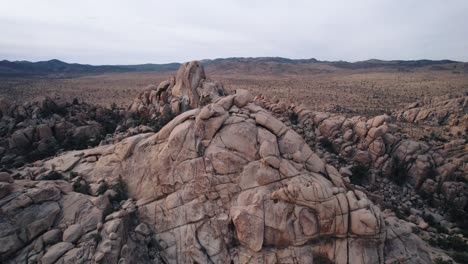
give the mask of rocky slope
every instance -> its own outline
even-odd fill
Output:
[[[16,167],[40,159],[51,156],[63,150],[86,148],[90,146],[96,146],[109,133],[113,134],[122,117],[119,111],[77,102],[67,102],[58,97],[45,96],[34,101],[21,104],[13,104],[4,99],[0,98],[0,165],[8,167]]]
[[[7,263],[120,263],[430,263],[435,251],[415,234],[417,225],[397,218],[390,210],[382,211],[368,196],[373,194],[351,181],[344,165],[352,161],[368,165],[374,182],[392,174],[395,157],[404,164],[411,186],[419,190],[430,179],[443,185],[451,180],[441,174],[427,176],[426,172],[452,163],[430,147],[395,134],[395,128],[386,115],[368,120],[360,117],[350,118],[317,113],[254,97],[246,90],[237,90],[235,94],[227,95],[222,85],[207,79],[201,66],[196,61],[182,65],[174,78],[142,92],[130,107],[128,112],[164,123],[170,120],[158,133],[143,133],[128,137],[122,136],[108,144],[91,149],[72,151],[0,175],[0,261]],[[466,206],[466,194],[457,190],[454,194],[461,207]],[[449,192],[436,192],[444,202]]]
[[[350,161],[363,165],[369,169],[372,176],[368,179],[372,185],[378,179],[384,178],[391,179],[400,184],[406,183],[430,196],[434,196],[434,203],[442,205],[449,201],[460,210],[466,210],[468,199],[467,187],[465,183],[468,172],[466,165],[467,157],[466,153],[467,145],[464,139],[456,139],[445,144],[441,147],[429,142],[415,140],[401,133],[399,127],[391,121],[391,117],[386,115],[377,116],[370,119],[358,116],[348,118],[344,116],[320,112],[312,112],[300,106],[288,106],[280,102],[272,102],[261,96],[256,99],[257,103],[269,110],[300,134],[311,146],[315,147],[323,157],[336,165],[346,165]],[[451,115],[456,116],[462,115],[459,119],[466,119],[467,114],[457,113],[460,102],[464,102],[468,97],[455,99],[458,103],[452,103],[455,107],[442,110],[446,112],[456,108]],[[453,155],[453,153],[462,148],[460,155]]]

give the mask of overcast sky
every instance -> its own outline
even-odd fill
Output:
[[[194,0],[190,1],[170,0],[161,1],[137,0],[0,0],[0,59],[37,61],[55,58],[69,62],[96,64],[124,64],[181,62],[196,59],[227,57],[244,57],[277,56],[293,58],[316,58],[322,60],[342,60],[355,61],[373,58],[384,59],[448,59],[468,61],[468,0],[352,0],[295,1],[275,0]]]

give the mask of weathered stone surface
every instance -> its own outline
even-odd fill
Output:
[[[63,255],[69,250],[73,248],[73,244],[68,242],[61,242],[57,244],[56,244],[49,248],[42,258],[41,257],[41,262],[44,264],[50,264],[54,263]]]
[[[162,82],[158,87],[152,86],[143,90],[128,108],[129,112],[139,114],[153,119],[157,119],[164,124],[168,122],[174,117],[191,109],[196,109],[196,108],[218,100],[226,94],[222,84],[208,80],[205,75],[204,69],[199,62],[194,61],[182,64],[174,77],[167,81]],[[224,107],[232,103],[232,97],[230,102],[226,101],[221,105]]]
[[[0,182],[0,199],[8,195],[12,192],[13,188],[13,187],[10,183],[4,182]]]
[[[386,258],[391,264],[391,261],[404,261],[412,263],[419,263],[423,264],[428,263],[432,263],[431,258],[428,252],[427,245],[423,243],[416,235],[412,233],[411,224],[394,217],[387,217],[386,221],[389,227],[387,232],[386,253]]]
[[[62,237],[62,231],[59,229],[52,229],[44,234],[42,237],[43,240],[45,244],[51,245],[56,244],[56,243],[61,241]]]
[[[349,118],[339,115],[321,112],[305,111],[303,107],[294,105],[286,106],[282,103],[264,96],[256,97],[255,102],[263,106],[280,119],[288,120],[293,112],[297,117],[296,125],[289,126],[301,135],[308,144],[317,147],[320,157],[339,165],[344,161],[351,165],[363,165],[369,173],[367,179],[371,185],[381,181],[383,177],[400,182],[397,184],[409,183],[411,187],[440,201],[438,204],[443,207],[443,201],[451,201],[445,193],[443,188],[437,188],[446,182],[464,178],[468,175],[468,167],[461,160],[468,159],[467,144],[463,139],[468,123],[467,106],[468,98],[465,94],[451,98],[448,96],[441,98],[425,99],[404,107],[394,115],[401,121],[446,126],[441,133],[442,138],[435,133],[422,138],[425,140],[416,140],[402,132],[402,128],[396,125],[390,116],[383,115],[368,119],[364,117],[358,116]],[[466,205],[464,201],[468,201],[468,188],[458,187],[459,193],[456,204],[458,209],[466,213]],[[255,116],[259,125],[274,124],[259,114]],[[383,196],[389,192],[382,191]],[[463,127],[462,131],[457,127]],[[417,201],[413,199],[410,203]]]
[[[158,134],[151,135],[134,144],[127,145],[132,139],[118,144],[113,149],[121,149],[124,144],[130,148],[126,152],[132,154],[115,156],[114,152],[102,152],[99,161],[81,176],[92,182],[95,174],[110,180],[117,174],[128,184],[130,195],[140,200],[138,210],[141,219],[149,225],[164,248],[161,253],[168,261],[181,263],[217,259],[221,262],[242,261],[238,257],[227,253],[224,245],[225,239],[202,235],[202,230],[228,235],[230,222],[234,226],[235,239],[240,242],[239,251],[251,250],[265,257],[270,254],[264,245],[272,245],[290,249],[303,246],[324,236],[336,239],[351,234],[365,240],[381,241],[385,228],[379,212],[362,193],[354,195],[352,191],[345,192],[345,187],[337,170],[321,161],[295,132],[267,113],[255,113],[255,120],[249,117],[249,109],[240,107],[240,111],[247,113],[243,121],[226,125],[214,133],[211,140],[201,145],[199,130],[194,129],[193,118],[170,124]],[[216,118],[216,103],[205,110],[191,114],[200,125]],[[381,248],[371,244],[364,249],[374,253],[355,263],[375,263],[379,259]],[[268,204],[269,208],[278,208],[278,215],[266,220],[264,203]],[[106,231],[112,242],[116,238],[114,228],[106,225]],[[263,161],[266,156],[278,159],[277,167]],[[329,254],[333,260],[341,253],[330,247]],[[144,168],[134,166],[142,162],[148,165]],[[328,180],[318,173],[323,173],[333,180]],[[176,254],[172,252],[192,252],[189,254]],[[288,257],[277,252],[277,257]],[[285,208],[294,214],[285,213]],[[325,245],[317,245],[325,250]]]
[[[46,161],[41,166],[47,170],[57,169],[71,175],[79,175],[74,182],[85,182],[92,185],[104,182],[114,188],[97,197],[74,192],[63,186],[42,185],[35,182],[20,184],[15,181],[11,200],[1,204],[8,217],[0,238],[9,242],[1,246],[2,258],[17,262],[35,253],[26,245],[33,242],[43,263],[91,263],[160,262],[169,263],[312,263],[324,260],[334,263],[383,263],[401,259],[427,260],[427,253],[421,241],[409,232],[406,223],[403,231],[389,230],[399,226],[385,223],[384,214],[370,201],[362,190],[349,185],[336,168],[328,163],[329,157],[322,155],[324,151],[313,151],[309,145],[313,137],[329,143],[336,155],[346,149],[349,158],[376,167],[401,159],[407,165],[417,164],[412,175],[416,179],[434,160],[425,155],[431,148],[410,140],[388,137],[387,115],[368,121],[362,117],[349,119],[324,113],[314,113],[297,107],[297,127],[302,126],[303,137],[273,115],[288,112],[286,104],[276,104],[270,112],[254,102],[250,93],[238,90],[232,97],[218,98],[224,95],[221,86],[206,80],[203,69],[196,62],[183,65],[174,79],[144,90],[129,108],[137,113],[155,114],[162,105],[179,115],[170,121],[157,133],[150,132],[126,138],[114,144],[64,154]],[[63,241],[48,247],[41,244],[48,229],[64,230]],[[447,196],[458,200],[459,185],[450,183],[441,186]],[[108,197],[120,197],[122,184],[129,199],[111,204]],[[27,167],[17,171],[23,178],[30,173]],[[47,215],[37,213],[37,208],[42,206]],[[45,191],[53,194],[44,199]],[[400,251],[412,242],[407,251]],[[352,129],[344,139],[343,134]],[[312,128],[306,127],[306,120]]]
[[[135,232],[136,232],[142,235],[146,236],[150,234],[151,232],[150,228],[145,224],[143,223],[139,225],[135,228]]]
[[[75,224],[70,226],[63,232],[63,239],[61,239],[65,242],[75,243],[81,236],[83,233],[83,229],[81,225],[79,224]]]
[[[11,183],[15,182],[14,181],[12,177],[9,173],[5,172],[0,172],[0,182]]]
[[[249,91],[242,89],[237,89],[236,92],[234,99],[234,103],[237,107],[241,108],[245,106],[248,103],[252,101],[253,101],[253,97],[251,93]]]
[[[107,109],[100,106],[94,106],[84,103],[80,103],[75,100],[72,104],[57,96],[52,97],[46,96],[27,102],[19,102],[9,105],[8,118],[4,116],[1,121],[1,126],[9,129],[3,130],[0,140],[0,165],[5,168],[17,168],[23,165],[28,161],[33,161],[53,156],[60,150],[79,149],[98,145],[107,133],[112,133],[113,126],[122,121],[118,109]]]

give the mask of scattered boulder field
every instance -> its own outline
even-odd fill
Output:
[[[230,95],[222,84],[209,79],[200,63],[190,62],[181,65],[175,76],[157,86],[147,86],[126,109],[106,108],[75,101],[70,103],[47,97],[32,103],[16,105],[0,99],[1,128],[0,149],[0,263],[337,263],[370,264],[379,263],[467,263],[468,195],[467,95],[421,101],[397,109],[393,115],[382,115],[370,118],[342,113],[313,112],[300,105],[291,105],[240,89]],[[442,127],[439,134],[416,138],[405,133],[405,124],[421,127],[435,125]]]

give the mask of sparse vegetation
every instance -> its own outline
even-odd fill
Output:
[[[310,110],[321,110],[329,104],[336,104],[350,109],[360,114],[370,115],[387,112],[401,104],[412,102],[425,96],[437,96],[454,93],[464,90],[468,79],[467,74],[453,74],[449,72],[439,71],[428,78],[427,71],[403,72],[388,71],[376,72],[329,72],[324,69],[314,74],[300,74],[294,75],[266,74],[252,75],[236,73],[226,73],[221,70],[209,68],[205,69],[210,77],[223,83],[225,87],[231,91],[238,89],[247,89],[256,94],[266,94],[271,97],[275,96],[296,104],[303,104]],[[1,80],[0,93],[9,99],[26,101],[31,100],[40,95],[56,93],[71,101],[75,98],[79,101],[84,101],[89,103],[110,106],[113,102],[118,106],[127,106],[140,91],[149,84],[157,84],[166,79],[174,72],[140,72],[136,73],[113,73],[72,78],[40,78],[36,79],[20,78],[5,78]]]
[[[430,226],[436,229],[438,233],[448,234],[449,232],[449,230],[445,227],[436,222],[433,216],[429,214],[423,214],[422,217],[429,225]]]
[[[334,263],[332,261],[328,259],[329,258],[323,255],[319,254],[317,255],[315,255],[313,259],[314,260],[313,263],[318,264],[330,264]]]
[[[127,190],[127,186],[125,182],[122,178],[120,175],[116,183],[112,185],[110,185],[106,182],[102,182],[96,192],[97,195],[101,195],[105,193],[108,190],[112,190],[117,194],[111,197],[111,202],[119,202],[128,198]]]
[[[352,184],[363,185],[367,180],[368,182],[369,169],[368,167],[362,164],[358,164],[354,166],[351,169],[352,174],[350,178]]]
[[[296,125],[298,120],[298,115],[294,112],[290,112],[289,115],[289,117],[291,124]]]
[[[398,158],[394,157],[393,159],[393,163],[391,176],[391,180],[397,184],[399,185],[403,185],[405,182],[407,175],[407,171],[406,167],[403,162],[401,162]]]
[[[96,192],[97,195],[101,195],[105,193],[109,188],[108,184],[105,182],[103,182],[99,187]]]
[[[451,250],[459,252],[468,252],[468,245],[464,240],[459,237],[455,235],[445,236],[440,236],[436,238],[433,238],[429,239],[429,244],[433,246],[438,247],[445,250]]]
[[[322,138],[320,141],[321,146],[328,152],[336,154],[336,151],[334,147],[332,142],[327,138]]]
[[[78,192],[84,194],[89,194],[89,186],[86,184],[82,184],[78,181],[77,181],[73,183],[73,188],[74,192]]]
[[[127,190],[127,186],[120,175],[117,181],[117,182],[112,188],[117,194],[113,200],[119,202],[128,198]]]
[[[56,171],[52,171],[50,172],[44,176],[43,177],[42,179],[45,180],[62,180],[64,178],[62,174]]]
[[[468,264],[468,253],[466,252],[455,252],[451,254],[451,256],[457,263],[464,264]]]
[[[91,234],[91,239],[97,244],[99,244],[102,240],[102,236],[98,233],[95,233]]]
[[[445,260],[439,257],[435,259],[434,260],[434,264],[453,264],[453,261],[449,260]]]

